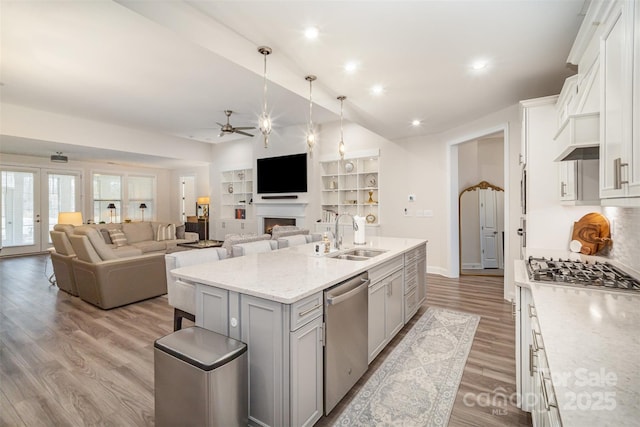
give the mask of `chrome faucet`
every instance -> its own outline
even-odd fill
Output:
[[[347,216],[351,217],[354,231],[358,231],[358,226],[356,222],[354,217],[350,214],[346,213],[344,213],[337,216],[335,224],[334,243],[334,247],[339,250],[341,248],[342,242],[342,236],[339,235],[339,222],[342,216]]]

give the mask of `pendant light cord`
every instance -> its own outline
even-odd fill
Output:
[[[267,109],[267,54],[268,56],[267,52],[263,53],[264,61],[263,85],[264,83],[263,91],[263,114],[266,115]]]

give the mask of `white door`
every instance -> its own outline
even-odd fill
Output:
[[[480,228],[481,260],[483,268],[498,268],[498,236],[497,213],[497,203],[495,191],[490,189],[480,189],[479,194]]]
[[[1,198],[2,234],[2,250],[0,255],[11,255],[41,252],[41,234],[40,199],[40,173],[38,169],[5,167],[1,168],[1,184],[2,194]]]
[[[54,170],[50,170],[43,174],[42,188],[47,190],[42,192],[42,201],[43,211],[41,232],[42,232],[41,240],[43,243],[43,250],[50,246],[51,241],[49,233],[58,222],[58,214],[61,212],[81,212],[81,178],[80,173]]]
[[[51,245],[49,232],[57,222],[59,212],[76,212],[81,210],[81,201],[80,197],[81,185],[80,174],[76,172],[70,172],[32,168],[16,168],[3,166],[1,170],[2,206],[2,251],[0,255],[16,255],[43,252]]]

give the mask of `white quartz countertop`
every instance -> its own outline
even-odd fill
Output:
[[[524,261],[516,261],[515,276],[516,284],[531,289],[560,414],[563,426],[636,426],[640,417],[640,294],[583,288],[533,282],[528,279]]]
[[[305,297],[328,288],[405,252],[427,243],[425,239],[379,237],[370,237],[365,245],[355,245],[345,242],[340,252],[354,248],[383,249],[385,253],[364,261],[343,260],[326,256],[316,256],[313,252],[313,243],[261,253],[232,258],[219,261],[175,269],[170,272],[180,279],[203,284],[288,304],[293,303]]]

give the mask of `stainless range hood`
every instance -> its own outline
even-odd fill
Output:
[[[554,138],[561,150],[555,161],[585,160],[590,159],[599,159],[600,134],[599,117],[599,112],[593,113],[585,113],[570,115],[562,125]]]

